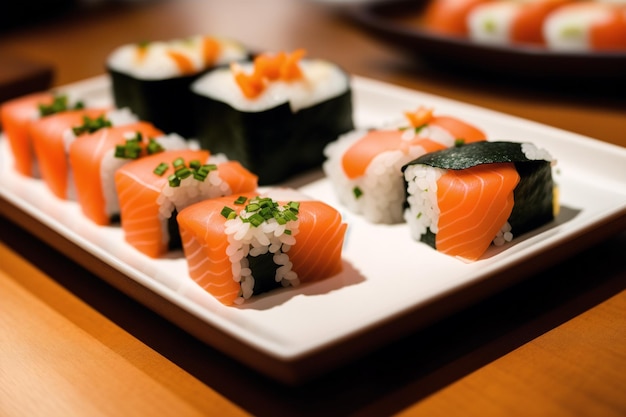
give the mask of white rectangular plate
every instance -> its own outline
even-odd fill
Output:
[[[349,226],[344,251],[344,272],[324,281],[262,295],[240,307],[224,307],[189,279],[182,252],[174,252],[162,259],[148,258],[127,245],[119,227],[99,227],[84,219],[76,202],[59,200],[50,193],[41,180],[23,177],[12,170],[12,158],[6,139],[1,139],[0,196],[29,217],[80,248],[83,254],[77,261],[89,265],[88,259],[96,258],[109,265],[127,280],[140,285],[159,301],[145,303],[201,339],[268,375],[287,382],[298,382],[389,341],[434,317],[426,308],[435,305],[439,315],[456,310],[462,303],[449,303],[450,297],[482,281],[513,282],[505,278],[523,275],[526,261],[551,263],[543,254],[566,247],[566,242],[583,235],[591,245],[595,233],[610,222],[622,221],[626,214],[626,149],[557,129],[462,103],[354,76],[355,123],[359,126],[377,126],[421,105],[433,107],[437,113],[454,115],[482,128],[490,139],[532,142],[548,150],[558,161],[556,180],[560,187],[561,211],[556,221],[501,248],[489,250],[483,259],[469,264],[441,254],[410,238],[406,225],[373,225],[346,211],[337,201],[329,182],[319,172],[294,181],[300,190],[341,210]],[[111,103],[109,78],[102,76],[65,87],[96,103]],[[488,295],[486,287],[478,297]]]

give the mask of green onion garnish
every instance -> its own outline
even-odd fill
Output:
[[[84,102],[80,101],[71,106],[68,105],[68,97],[65,95],[55,95],[52,103],[48,105],[42,104],[38,105],[40,116],[46,116],[69,110],[80,109],[84,109]]]
[[[155,168],[153,172],[158,175],[161,176],[166,172],[169,167],[167,163],[163,162],[162,162]]]
[[[353,193],[356,199],[360,198],[363,194],[362,190],[358,187],[354,187],[353,189]]]
[[[278,203],[270,198],[257,196],[251,199],[247,205],[243,208],[242,212],[246,212],[246,216],[239,216],[242,222],[250,223],[251,226],[256,227],[273,218],[280,224],[283,225],[290,221],[298,221],[297,215],[300,203],[292,201],[286,204],[281,207]],[[223,216],[230,219],[236,217],[231,210],[226,207],[222,211]],[[241,196],[236,199],[234,203],[240,205],[244,204],[247,200],[245,196]],[[291,231],[285,230],[285,233],[291,234]]]
[[[164,150],[163,146],[154,139],[150,137],[147,147],[147,151],[148,155],[150,155],[158,153],[164,151]]]
[[[75,135],[78,136],[84,133],[92,133],[102,128],[108,127],[112,127],[112,122],[107,119],[102,115],[94,119],[90,118],[91,117],[85,115],[83,118],[83,124],[72,128]]]
[[[457,147],[463,146],[465,143],[465,139],[463,138],[456,138],[454,142],[454,146]]]
[[[182,157],[178,157],[170,164],[174,167],[175,173],[168,177],[169,185],[172,187],[179,187],[182,180],[191,176],[198,181],[204,181],[210,172],[218,169],[217,164],[207,164],[201,165],[200,161],[196,160],[192,160],[187,164]],[[154,173],[161,176],[168,169],[169,165],[166,163],[162,163],[154,169]]]

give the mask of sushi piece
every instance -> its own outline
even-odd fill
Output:
[[[192,89],[196,96],[196,109],[198,137],[201,147],[226,154],[229,158],[237,160],[257,174],[261,185],[276,184],[304,171],[320,167],[324,160],[323,149],[331,141],[354,128],[352,116],[352,94],[348,75],[335,64],[320,59],[304,59],[305,50],[297,50],[291,53],[261,54],[252,61],[234,64],[227,68],[213,70],[192,84]]]
[[[266,195],[249,193],[205,201],[189,206],[178,214],[181,237],[190,275],[193,280],[222,303],[226,305],[240,304],[255,295],[283,287],[297,286],[303,283],[326,279],[342,271],[342,249],[346,228],[337,210],[322,202],[315,200],[295,200],[280,201]]]
[[[424,28],[434,33],[462,38],[466,38],[469,34],[468,20],[467,18],[470,12],[477,6],[481,4],[494,2],[491,0],[433,0],[428,3],[423,13],[422,22]]]
[[[477,5],[468,15],[469,38],[477,43],[499,45],[516,45],[523,44],[539,46],[544,46],[546,42],[544,37],[543,28],[545,20],[552,13],[565,5],[572,3],[572,0],[526,0],[522,1],[508,0],[501,0]]]
[[[132,161],[124,165],[115,172],[115,186],[119,201],[121,226],[124,233],[125,240],[139,251],[152,258],[156,258],[171,250],[180,248],[180,236],[176,219],[179,212],[189,205],[207,199],[253,191],[257,188],[257,177],[246,169],[237,161],[228,160],[222,155],[212,155],[206,150],[183,149],[185,150],[168,150]]]
[[[122,45],[114,50],[107,59],[107,69],[111,79],[113,96],[116,107],[128,107],[143,120],[150,121],[165,132],[174,132],[190,139],[196,135],[193,125],[190,84],[209,70],[235,61],[248,59],[250,55],[246,48],[236,41],[221,38],[197,35],[187,38]]]
[[[501,245],[554,219],[558,209],[556,188],[552,178],[552,167],[555,162],[547,151],[537,148],[534,144],[501,141],[493,142],[487,141],[473,143],[428,154],[416,159],[403,167],[407,190],[407,206],[404,214],[413,238],[428,244],[440,252],[468,261],[478,260],[491,244]]]
[[[420,107],[414,112],[406,112],[406,120],[396,126],[369,130],[358,129],[343,136],[328,145],[325,150],[326,160],[323,165],[323,170],[329,179],[340,202],[353,212],[359,214],[372,223],[394,224],[404,221],[405,186],[401,170],[403,165],[424,154],[464,143],[486,140],[486,135],[482,130],[460,119],[451,116],[434,114],[433,108]]]
[[[31,123],[43,117],[69,110],[79,109],[85,106],[82,101],[72,99],[68,95],[47,91],[33,93],[6,101],[0,107],[0,122],[14,158],[14,169],[22,175],[39,178],[39,170],[29,129]]]
[[[84,215],[98,225],[107,225],[119,220],[119,205],[114,180],[114,174],[117,169],[129,162],[145,156],[171,149],[183,149],[188,148],[188,141],[176,134],[166,135],[151,123],[143,121],[100,129],[93,133],[84,135],[70,145],[69,152],[69,160],[75,186],[77,200]]]
[[[99,129],[124,124],[137,122],[137,118],[126,109],[92,108],[86,108],[58,113],[38,120],[30,124],[29,132],[33,141],[35,153],[39,166],[42,180],[54,195],[61,199],[76,200],[74,181],[68,156],[71,143],[84,134],[94,132]]]
[[[543,28],[543,33],[547,43],[547,47],[551,50],[573,52],[613,52],[626,50],[626,2],[612,1],[587,1],[577,2],[557,10],[547,18]]]

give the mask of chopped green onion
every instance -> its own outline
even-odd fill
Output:
[[[158,153],[164,151],[164,150],[163,146],[154,139],[150,137],[147,147],[147,153],[150,155]]]
[[[229,219],[236,217],[236,211],[231,208],[227,206],[224,206],[221,211],[220,214],[224,217],[228,219]],[[233,217],[230,216],[233,214],[235,214],[235,216]]]
[[[168,163],[162,162],[155,168],[153,172],[158,175],[161,176],[166,172],[169,167]]]
[[[174,160],[172,164],[175,169],[179,169],[183,167],[185,167],[185,162],[183,158],[181,157],[179,157]]]
[[[234,204],[239,205],[243,204],[247,201],[247,197],[243,196],[239,196],[234,202]]]
[[[104,115],[102,115],[94,119],[90,118],[89,116],[85,115],[83,118],[83,124],[72,128],[75,135],[78,136],[84,133],[92,133],[102,128],[109,127],[113,126],[110,120],[106,119]]]
[[[360,198],[363,194],[362,190],[358,187],[354,187],[353,189],[353,193],[356,199]]]
[[[454,144],[455,147],[459,147],[464,145],[465,143],[465,139],[463,138],[456,138]]]
[[[171,174],[168,178],[168,182],[171,187],[176,187],[180,186],[180,182],[181,182],[179,178],[176,174]]]
[[[84,102],[80,101],[71,106],[68,105],[68,97],[65,95],[55,95],[52,103],[48,105],[42,104],[38,105],[40,116],[46,116],[69,110],[78,109],[84,108]]]

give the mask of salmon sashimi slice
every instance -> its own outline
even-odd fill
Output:
[[[73,174],[77,200],[84,215],[98,225],[106,225],[111,223],[111,217],[119,214],[119,205],[114,183],[114,170],[131,161],[130,156],[114,157],[116,147],[126,145],[127,141],[139,138],[137,156],[147,155],[149,141],[165,134],[149,122],[139,121],[139,122],[97,130],[96,132],[82,136],[79,140],[74,141],[70,146],[69,155],[70,164]]]
[[[14,169],[22,175],[36,177],[35,162],[36,160],[32,142],[29,131],[29,126],[31,122],[40,118],[40,114],[38,106],[41,104],[48,105],[54,101],[54,95],[50,92],[38,92],[10,100],[3,103],[0,107],[0,123],[7,139],[14,158]]]
[[[320,280],[338,274],[342,269],[341,253],[347,225],[342,222],[340,214],[331,206],[315,200],[297,201],[276,201],[266,197],[247,193],[242,195],[245,199],[245,203],[235,203],[240,198],[235,195],[200,202],[187,207],[179,213],[178,218],[181,238],[190,276],[197,284],[225,305],[240,304],[254,295],[284,286],[296,286],[303,282]],[[286,211],[293,211],[293,217],[282,225],[273,217],[254,226],[240,220],[247,203],[256,204],[257,198],[269,200]]]
[[[70,181],[70,170],[68,158],[68,145],[75,137],[72,129],[83,124],[85,116],[94,119],[105,115],[108,109],[102,108],[91,108],[89,109],[73,110],[52,115],[38,120],[30,124],[29,130],[33,141],[35,153],[37,158],[42,179],[54,195],[62,199],[73,199],[72,183]]]
[[[211,163],[209,150],[168,150],[132,161],[119,168],[115,174],[115,184],[120,206],[120,219],[126,241],[143,253],[154,258],[158,257],[166,253],[174,241],[179,238],[178,226],[174,218],[176,214],[189,205],[206,199],[215,198],[233,194],[233,187],[239,192],[254,191],[257,187],[257,176],[230,161]],[[185,170],[192,172],[189,176],[182,178],[176,176]],[[203,180],[196,177],[201,170],[205,170]],[[196,169],[191,166],[196,162],[203,166]],[[221,176],[222,164],[224,168],[225,176]],[[182,162],[182,166],[176,167],[177,162]],[[235,171],[240,175],[232,175]]]
[[[479,165],[463,170],[449,170],[437,180],[437,202],[440,212],[438,221],[435,245],[438,251],[471,261],[477,260],[486,250],[509,218],[513,210],[514,202],[514,190],[519,182],[520,177],[513,163],[496,163]]]

